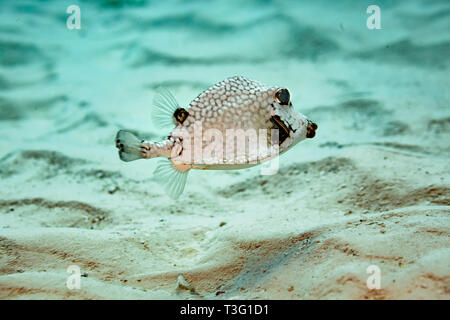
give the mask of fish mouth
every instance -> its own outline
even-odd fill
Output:
[[[317,124],[309,120],[308,119],[307,129],[306,138],[313,138],[315,136],[317,128],[318,128]]]
[[[279,134],[278,141],[278,145],[281,145],[290,135],[290,130],[288,126],[281,120],[279,116],[275,115],[270,118],[271,123],[275,126],[272,127],[272,129],[278,129]]]

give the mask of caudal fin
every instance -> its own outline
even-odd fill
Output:
[[[142,159],[143,157],[141,149],[142,141],[132,133],[124,130],[119,130],[116,136],[116,146],[119,150],[120,159],[127,162],[135,160]]]

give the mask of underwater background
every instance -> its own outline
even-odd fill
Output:
[[[446,1],[267,1],[121,1],[117,0],[0,1],[0,299],[202,299],[450,299],[450,143],[450,3]],[[132,130],[147,139],[158,141],[165,134],[151,126],[152,99],[158,86],[169,88],[182,106],[187,106],[199,93],[221,80],[237,75],[289,89],[294,107],[319,125],[315,138],[302,142],[281,156],[277,175],[260,176],[260,167],[234,171],[191,171],[184,194],[174,202],[153,179],[156,160],[121,163],[113,140],[118,129]],[[378,267],[381,273],[381,286],[376,290],[367,285],[369,265]],[[80,29],[69,29],[67,8],[75,4],[80,10]],[[380,29],[368,29],[369,5],[380,7]],[[67,281],[75,264],[81,272],[81,289],[71,289]]]

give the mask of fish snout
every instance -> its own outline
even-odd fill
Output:
[[[313,138],[315,135],[315,131],[317,130],[318,126],[313,122],[309,120],[308,121],[306,134],[306,138]]]

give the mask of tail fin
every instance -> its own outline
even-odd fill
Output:
[[[119,150],[120,159],[127,162],[135,160],[142,159],[143,157],[141,150],[141,145],[143,141],[141,140],[132,133],[124,130],[119,130],[116,136],[116,146]]]

